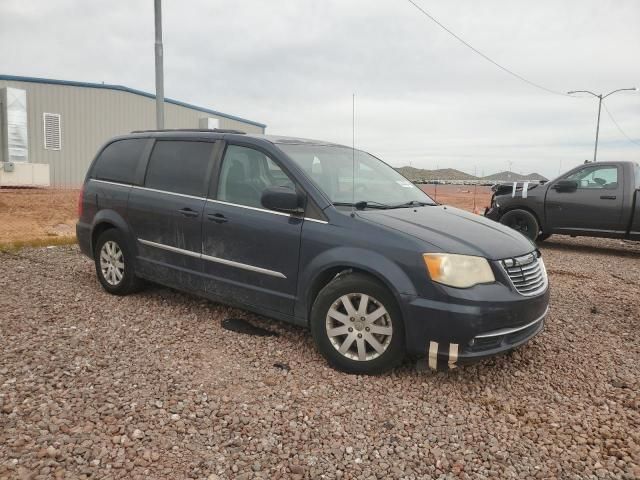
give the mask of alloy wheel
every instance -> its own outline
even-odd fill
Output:
[[[379,357],[387,350],[391,342],[393,328],[390,316],[383,304],[373,297],[360,293],[352,293],[340,297],[332,304],[326,316],[325,324],[327,336],[335,349],[344,356],[352,360],[363,361],[369,361]]]
[[[105,242],[100,252],[100,267],[103,278],[109,285],[116,286],[121,282],[124,275],[125,264],[124,263],[123,253],[120,247],[115,241],[110,240]]]

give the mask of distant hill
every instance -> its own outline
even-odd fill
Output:
[[[412,181],[417,183],[438,180],[477,180],[477,177],[455,169],[437,169],[435,170],[419,169],[413,167],[405,166],[405,167],[396,168],[399,172]]]
[[[508,171],[503,171],[488,176],[482,177],[482,180],[491,181],[502,182],[525,181],[548,181],[547,178],[537,173],[533,173],[525,175],[514,172]]]
[[[408,166],[406,166],[395,169],[415,183],[423,183],[436,180],[449,181],[470,181],[493,182],[534,181],[548,180],[547,178],[537,173],[532,173],[527,175],[519,174],[515,172],[505,171],[483,177],[477,177],[458,170],[449,168],[432,170],[420,169]]]

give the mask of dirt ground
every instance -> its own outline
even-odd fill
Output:
[[[0,251],[0,480],[85,478],[162,479],[366,479],[493,478],[640,479],[640,351],[640,242],[554,236],[541,245],[551,284],[551,309],[543,332],[517,351],[450,372],[420,372],[410,360],[390,373],[376,377],[349,376],[330,369],[315,348],[308,331],[154,285],[135,295],[118,298],[104,293],[96,279],[93,264],[73,246]],[[0,242],[39,238],[54,239],[73,235],[77,192],[58,190],[0,190]],[[473,210],[473,186],[425,186],[437,201]],[[243,318],[278,335],[258,337],[225,330],[220,323],[226,318]],[[479,186],[476,193],[476,211],[486,206],[491,192]]]
[[[29,242],[38,240],[42,244],[46,244],[48,239],[53,242],[75,236],[75,223],[77,219],[77,208],[78,190],[46,189],[2,189],[0,191],[0,245],[16,242]],[[447,185],[421,185],[423,189],[438,202],[474,211],[474,196],[477,213],[482,213],[489,202],[491,194],[489,187],[482,187]]]
[[[77,206],[78,190],[48,189],[10,189],[0,188],[0,245],[19,241],[24,242],[75,236],[75,224],[77,217]]]
[[[491,187],[485,186],[459,185],[419,185],[421,189],[427,193],[432,198],[442,204],[450,205],[480,214],[484,214],[484,209],[489,206],[492,193]]]
[[[640,303],[640,244],[623,241],[553,237],[541,246],[550,277],[552,307],[543,332],[515,352],[452,371],[437,373],[418,371],[411,362],[377,378],[348,375],[331,370],[315,349],[308,331],[154,285],[135,295],[120,298],[105,293],[98,284],[92,262],[80,255],[76,246],[0,252],[0,330],[0,480],[8,479],[289,479],[593,479],[640,479]],[[258,337],[225,330],[220,323],[224,318],[244,318],[279,335]]]

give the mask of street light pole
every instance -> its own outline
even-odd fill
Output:
[[[599,132],[599,126],[601,113],[602,101],[609,96],[615,93],[623,91],[636,91],[638,90],[637,86],[632,88],[624,88],[615,90],[610,92],[605,95],[601,94],[596,94],[590,91],[583,90],[579,91],[572,91],[566,92],[570,95],[576,93],[586,93],[591,95],[599,99],[599,104],[597,120],[596,136],[595,141],[594,156],[593,160],[595,163],[597,159],[597,155]]]
[[[600,95],[598,96],[599,100],[599,105],[597,121],[596,136],[595,140],[594,159],[593,161],[596,162],[598,145],[599,131],[599,126],[601,113],[601,109],[603,97],[604,96]]]
[[[155,70],[156,92],[156,128],[160,130],[164,128],[164,92],[163,69],[163,55],[162,32],[161,0],[154,0],[155,26]]]

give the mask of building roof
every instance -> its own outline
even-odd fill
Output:
[[[153,99],[157,98],[154,94],[120,85],[61,80],[44,78],[7,75],[0,74],[0,80],[8,81],[25,82],[58,85],[121,91]],[[257,126],[262,128],[266,128],[265,124],[206,108],[164,97],[165,102],[168,103],[226,118]]]

